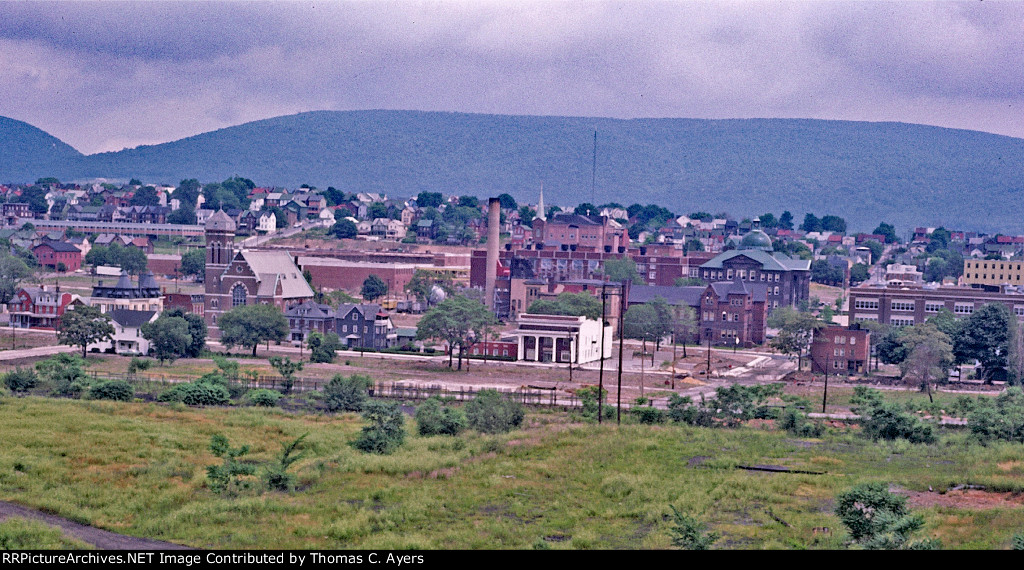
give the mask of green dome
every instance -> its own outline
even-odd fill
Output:
[[[773,249],[772,243],[770,237],[762,231],[756,229],[751,231],[741,240],[739,249],[760,249],[766,251],[772,251]]]

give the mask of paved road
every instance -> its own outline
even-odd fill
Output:
[[[80,347],[69,346],[65,345],[53,345],[26,349],[6,350],[0,351],[0,362],[24,359],[25,358],[50,356],[59,353],[76,352],[80,352]]]

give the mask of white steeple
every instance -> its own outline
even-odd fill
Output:
[[[543,195],[543,183],[541,183],[540,196],[539,195],[538,209],[536,217],[544,221],[546,221],[545,209]]]

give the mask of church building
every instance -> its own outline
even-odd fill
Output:
[[[205,318],[208,326],[216,326],[218,318],[224,313],[237,306],[256,304],[272,304],[284,311],[293,306],[312,299],[315,295],[289,253],[285,251],[251,251],[234,249],[234,238],[237,224],[221,210],[209,217],[205,225],[206,248],[205,285]]]

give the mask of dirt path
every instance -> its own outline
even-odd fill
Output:
[[[0,501],[0,522],[10,517],[19,517],[31,520],[36,520],[61,529],[66,535],[90,544],[101,550],[172,550],[189,549],[189,547],[167,542],[123,535],[99,529],[71,521],[67,519],[8,502]]]

